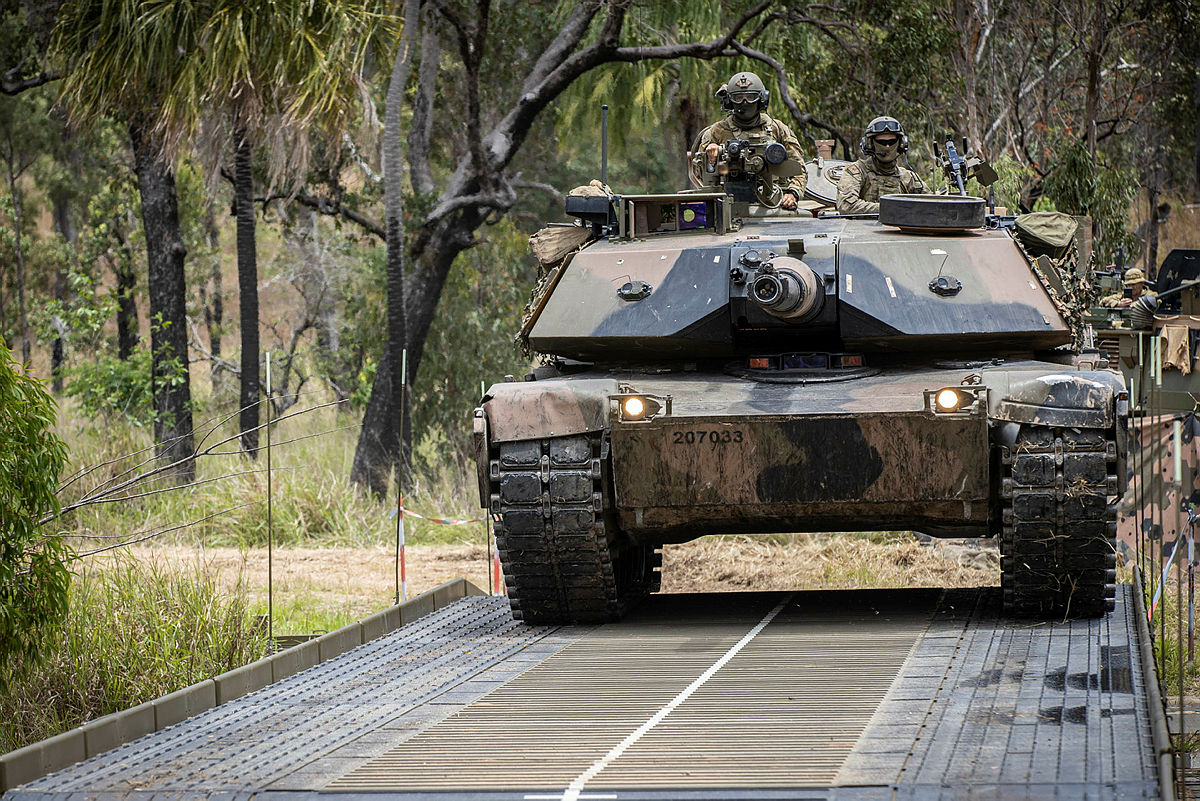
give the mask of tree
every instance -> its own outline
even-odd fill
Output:
[[[38,521],[59,509],[55,492],[60,472],[66,460],[66,447],[53,431],[56,416],[53,402],[39,381],[24,374],[12,360],[11,352],[0,342],[0,688],[16,658],[27,662],[38,654],[47,634],[66,614],[70,575],[67,564],[71,552],[59,537],[46,534]]]
[[[174,479],[189,483],[195,475],[190,382],[188,363],[184,262],[186,251],[181,237],[172,150],[156,129],[160,112],[180,69],[179,49],[187,51],[198,26],[190,3],[165,3],[170,13],[147,18],[144,4],[132,1],[74,0],[62,4],[51,51],[65,69],[61,92],[74,119],[87,124],[107,115],[120,119],[127,127],[134,158],[146,242],[150,296],[152,379],[156,412],[154,425],[157,455],[163,463],[173,465]]]
[[[254,457],[258,443],[260,376],[258,277],[254,198],[254,142],[269,138],[269,177],[271,184],[305,174],[310,133],[318,129],[336,143],[347,129],[356,100],[361,96],[362,74],[367,52],[386,22],[371,0],[352,0],[315,4],[305,0],[273,3],[268,10],[236,0],[190,1],[197,26],[194,48],[186,51],[177,76],[163,103],[159,126],[173,144],[192,138],[203,116],[220,123],[212,128],[227,137],[233,157],[232,179],[236,220],[241,351],[240,368],[241,443],[245,452]],[[146,22],[155,27],[160,16],[167,25],[176,14],[167,3],[146,12]]]
[[[455,3],[426,0],[437,12],[457,46],[458,77],[465,99],[454,111],[466,135],[456,168],[415,226],[413,236],[405,236],[398,178],[386,177],[385,211],[388,257],[388,336],[384,359],[376,375],[356,450],[351,479],[376,494],[382,494],[401,449],[398,421],[403,409],[402,389],[419,367],[428,330],[448,273],[458,255],[477,243],[476,230],[511,209],[518,197],[506,172],[541,113],[580,77],[604,63],[687,58],[708,59],[738,55],[734,40],[754,22],[762,22],[771,0],[766,0],[733,16],[722,35],[706,41],[641,46],[621,44],[632,36],[624,30],[631,8],[622,3],[600,4],[583,0],[572,5],[550,40],[543,39],[521,62],[533,62],[521,80],[520,89],[485,109],[483,78],[502,66],[488,59],[507,37],[489,34],[492,25],[519,24],[522,20],[510,8],[503,19],[492,19],[490,0],[482,0],[469,8]],[[384,133],[385,153],[400,153],[391,97],[401,97],[416,36],[413,26],[420,19],[409,1],[405,18],[410,46],[401,50],[389,89],[389,111]],[[385,174],[400,170],[395,156],[385,156]],[[407,351],[407,374],[401,382],[398,355]],[[429,161],[429,152],[409,151],[408,160]],[[437,60],[422,61],[420,69],[438,70]]]

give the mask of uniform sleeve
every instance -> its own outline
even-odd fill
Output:
[[[797,199],[802,199],[807,185],[807,171],[804,167],[805,159],[798,140],[788,126],[778,120],[774,120],[781,144],[785,146],[788,158],[802,166],[798,174],[787,179],[781,189],[796,191]]]
[[[709,126],[702,131],[699,137],[698,151],[703,151],[711,143],[721,144],[725,141],[726,137],[720,135],[720,125],[716,123]]]
[[[837,210],[839,214],[876,214],[879,210],[879,204],[866,201],[861,199],[863,180],[861,169],[857,164],[850,164],[844,171],[838,185]]]

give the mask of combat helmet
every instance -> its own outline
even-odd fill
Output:
[[[755,102],[757,113],[766,110],[769,100],[769,93],[760,77],[756,74],[751,72],[739,72],[733,76],[717,90],[716,95],[721,101],[722,108],[727,111],[735,112],[743,108],[747,102]]]
[[[895,118],[888,116],[880,116],[872,120],[866,127],[860,142],[860,148],[864,154],[874,156],[875,152],[873,142],[875,136],[882,133],[895,133],[900,139],[897,153],[901,154],[907,151],[909,146],[909,140],[900,122]]]

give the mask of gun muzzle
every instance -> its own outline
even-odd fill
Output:
[[[759,270],[750,287],[749,297],[757,305],[771,315],[790,322],[803,322],[816,316],[823,306],[824,296],[821,283],[811,268],[801,260],[792,257],[782,256],[774,259]]]

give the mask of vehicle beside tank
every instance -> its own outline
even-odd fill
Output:
[[[542,254],[549,267],[521,333],[544,362],[522,380],[495,384],[474,417],[481,499],[491,513],[514,614],[533,623],[591,622],[617,618],[658,587],[661,546],[709,534],[913,529],[937,537],[1000,537],[1004,607],[1012,615],[1032,617],[1096,616],[1112,608],[1115,589],[1114,500],[1123,490],[1127,400],[1120,376],[1072,350],[1075,321],[1066,296],[1075,277],[1066,258],[1041,258],[1030,238],[1020,240],[1011,219],[987,214],[981,198],[929,195],[884,197],[879,219],[784,214],[740,201],[722,191],[618,196],[596,187],[566,200],[578,223],[544,235],[562,246]]]

